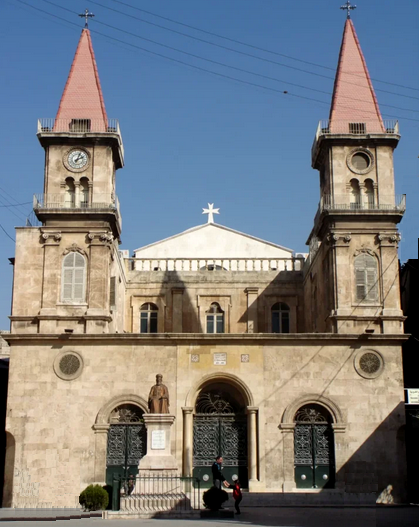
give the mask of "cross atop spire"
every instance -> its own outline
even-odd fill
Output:
[[[89,18],[93,18],[95,15],[92,13],[86,8],[84,13],[77,15],[80,17],[84,17],[85,19],[85,27],[87,30],[88,26],[88,20]]]
[[[355,5],[351,5],[349,0],[347,0],[346,4],[340,7],[341,10],[347,10],[347,19],[350,19],[350,11],[355,9],[358,7]]]

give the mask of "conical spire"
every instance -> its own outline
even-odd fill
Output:
[[[73,125],[80,127],[80,131],[106,131],[107,125],[107,118],[97,67],[89,30],[83,29],[64,90],[56,117],[55,130],[60,131],[64,131]]]
[[[347,133],[355,130],[356,133],[385,132],[378,104],[365,61],[355,30],[352,20],[347,19],[345,25],[335,81],[329,120],[330,133]]]

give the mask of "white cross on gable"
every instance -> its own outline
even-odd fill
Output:
[[[215,209],[214,208],[214,204],[209,204],[208,202],[208,208],[203,208],[203,210],[202,214],[208,214],[208,219],[207,223],[214,223],[213,213],[214,214],[219,214],[219,208]]]

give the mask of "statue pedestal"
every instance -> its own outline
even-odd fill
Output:
[[[174,475],[178,468],[177,463],[171,452],[171,428],[175,419],[175,415],[165,414],[145,414],[143,416],[147,431],[147,453],[139,462],[139,476],[166,475]]]

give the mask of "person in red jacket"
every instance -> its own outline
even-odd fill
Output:
[[[231,486],[233,487],[233,499],[235,500],[235,504],[236,514],[241,514],[240,510],[239,505],[242,500],[242,494],[240,486],[240,483],[238,479],[236,479]]]

